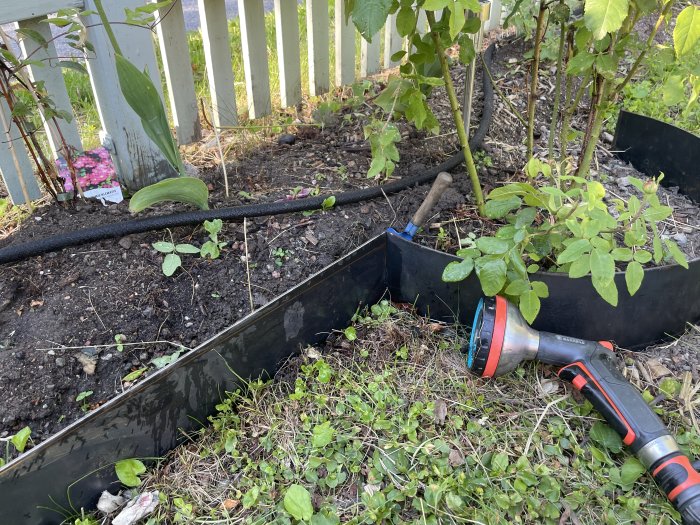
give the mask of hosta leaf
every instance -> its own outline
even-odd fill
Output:
[[[356,1],[352,10],[352,19],[357,29],[367,42],[371,42],[373,37],[377,36],[377,34],[384,25],[392,7],[392,0],[364,0],[362,1]]]
[[[679,14],[676,20],[676,25],[673,32],[674,47],[677,57],[680,58],[694,49],[700,37],[700,6],[692,5],[687,5]]]
[[[633,261],[628,264],[625,274],[625,278],[627,286],[630,296],[633,296],[637,292],[641,285],[642,281],[644,277],[644,271],[642,266],[639,262]]]
[[[629,0],[585,0],[584,9],[584,21],[585,25],[592,33],[596,40],[601,40],[609,33],[617,31],[621,26],[628,14],[629,4]]]
[[[129,210],[134,213],[139,212],[149,207],[162,202],[169,201],[179,202],[194,205],[204,210],[208,209],[208,189],[206,185],[202,180],[192,177],[177,177],[163,180],[159,182],[146,187],[138,191],[132,196],[129,206]]]
[[[161,99],[149,75],[141,71],[128,60],[119,54],[115,54],[115,62],[120,88],[125,100],[141,120],[144,131],[155,144],[176,172],[183,174],[182,160],[176,144],[173,138]]]

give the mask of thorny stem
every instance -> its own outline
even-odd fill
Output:
[[[578,175],[584,177],[588,174],[593,156],[603,125],[605,114],[603,105],[607,105],[610,95],[610,85],[604,78],[599,84],[599,94],[594,98],[595,102],[595,107],[592,102],[591,107],[595,110],[595,115],[586,137],[585,148],[582,152],[577,172]]]
[[[555,85],[555,96],[550,127],[550,131],[548,141],[549,158],[554,161],[554,138],[560,116],[561,88],[566,39],[566,22],[562,21],[560,25],[560,34]]]
[[[464,152],[465,162],[472,186],[478,210],[480,215],[484,216],[485,209],[483,193],[471,150],[469,146],[462,115],[453,84],[443,48],[440,42],[439,32],[435,29],[436,21],[433,11],[426,11],[426,13],[437,55],[440,62],[446,90],[450,103],[457,132],[463,152]]]
[[[658,31],[675,1],[676,0],[669,0],[662,11],[648,37],[644,47],[633,64],[622,82],[617,86],[613,92],[613,96],[617,96],[622,91],[627,84],[634,76],[644,57],[651,47]]]
[[[565,91],[564,108],[562,108],[562,121],[560,129],[559,142],[560,151],[559,154],[559,174],[560,178],[565,172],[566,152],[570,122],[573,113],[577,107],[583,92],[583,86],[587,85],[588,79],[586,75],[582,80],[582,83],[576,95],[573,104],[571,101],[573,94],[573,80],[569,76],[565,75]],[[573,28],[570,27],[567,37],[566,64],[570,60],[573,53]],[[567,103],[571,103],[569,107],[565,107]],[[564,63],[561,68],[565,67]]]
[[[538,12],[533,54],[533,60],[531,66],[531,70],[530,89],[528,101],[528,123],[527,146],[527,160],[533,156],[534,142],[535,112],[536,106],[541,45],[544,32],[544,22],[547,10],[547,5],[545,0],[541,0]]]

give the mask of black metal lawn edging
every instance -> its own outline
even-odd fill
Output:
[[[0,524],[56,525],[64,518],[51,507],[94,508],[101,491],[119,489],[112,464],[123,458],[156,458],[178,445],[183,432],[202,426],[226,392],[241,386],[239,379],[272,375],[279,363],[306,345],[321,343],[330,331],[346,327],[359,306],[374,304],[385,295],[395,301],[414,303],[419,314],[443,321],[468,324],[482,291],[475,276],[460,283],[441,282],[442,268],[456,258],[385,233],[376,237],[161,370],[58,433],[0,469]],[[684,331],[686,323],[700,320],[700,258],[695,258],[687,270],[677,265],[648,269],[641,287],[632,299],[627,295],[623,271],[615,276],[619,291],[619,307],[613,308],[595,293],[589,278],[571,279],[564,274],[542,273],[536,277],[549,285],[550,297],[544,300],[534,328],[582,338],[611,340],[624,347],[640,347]],[[700,185],[696,167],[700,165],[700,138],[679,134],[677,128],[643,117],[622,113],[614,144],[622,157],[653,176],[664,170],[667,184],[679,186],[689,196],[700,203]],[[688,148],[682,154],[663,147],[651,147],[660,136]],[[662,155],[674,157],[664,161]]]

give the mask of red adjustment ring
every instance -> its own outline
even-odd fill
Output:
[[[672,502],[685,490],[696,485],[700,485],[700,475],[692,466],[688,458],[683,455],[678,455],[664,462],[655,469],[652,474],[659,484],[667,493],[668,499]]]

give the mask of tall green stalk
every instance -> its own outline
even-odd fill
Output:
[[[535,114],[537,97],[539,68],[540,63],[541,45],[543,39],[544,29],[544,25],[547,9],[547,5],[546,0],[541,0],[538,13],[533,54],[533,59],[531,69],[530,90],[528,100],[528,119],[527,142],[527,160],[533,156],[534,142]]]
[[[560,113],[561,91],[562,78],[564,74],[563,69],[564,56],[565,52],[566,34],[566,21],[560,22],[560,35],[557,62],[557,66],[555,84],[555,97],[553,105],[548,144],[549,156],[550,160],[554,160],[554,138],[556,133],[557,125],[560,120]]]
[[[440,63],[446,90],[449,100],[460,144],[464,153],[465,162],[472,186],[478,210],[480,215],[484,216],[485,212],[485,206],[483,193],[471,150],[469,146],[467,135],[464,125],[462,113],[459,104],[451,77],[444,50],[440,41],[439,32],[435,29],[436,21],[433,11],[425,11],[430,28],[431,34]]]
[[[118,42],[113,32],[111,25],[108,20],[101,0],[94,0],[95,6],[99,17],[101,22],[104,27],[111,44],[116,54],[122,55],[122,53]]]

